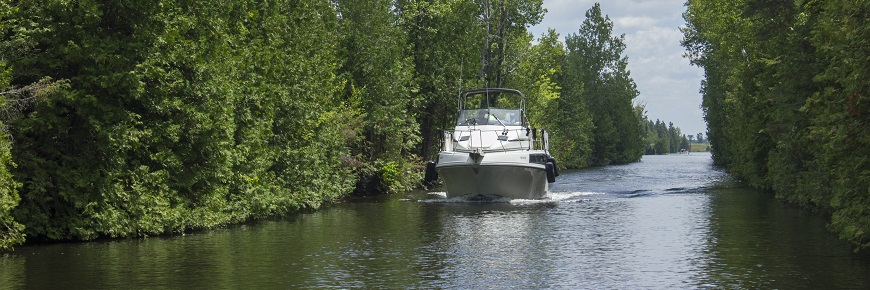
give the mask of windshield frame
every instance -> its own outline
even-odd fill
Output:
[[[458,101],[458,112],[455,126],[484,125],[521,126],[527,126],[527,120],[525,114],[525,95],[519,91],[514,89],[498,88],[484,88],[461,92]],[[507,106],[499,106],[499,103],[507,103]],[[483,111],[484,116],[477,115]]]
[[[516,108],[487,108],[485,109],[466,109],[459,112],[455,126],[480,125],[491,125],[514,126],[524,126],[524,121],[522,109]]]

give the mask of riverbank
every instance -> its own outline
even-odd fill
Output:
[[[314,211],[325,205],[334,204],[349,196],[362,196],[380,194],[395,194],[405,192],[420,186],[422,179],[422,165],[412,162],[378,162],[379,166],[371,166],[366,172],[349,172],[334,175],[335,184],[341,187],[326,187],[336,191],[314,195],[310,193],[314,186],[301,193],[282,196],[283,191],[259,196],[247,195],[253,199],[245,201],[233,200],[217,201],[225,207],[218,208],[159,205],[139,214],[155,216],[142,216],[143,220],[132,220],[129,212],[135,209],[112,209],[117,212],[127,212],[129,215],[117,216],[113,220],[101,222],[130,227],[128,232],[113,231],[100,224],[94,217],[105,218],[108,213],[102,212],[67,212],[67,217],[76,221],[93,220],[92,224],[77,223],[77,233],[89,233],[85,235],[75,234],[58,238],[52,238],[48,235],[31,236],[25,240],[24,235],[33,217],[21,218],[22,223],[17,223],[12,213],[21,209],[12,208],[0,217],[7,220],[0,220],[0,225],[5,226],[12,220],[14,228],[10,228],[0,234],[0,253],[13,253],[16,247],[24,246],[34,243],[38,244],[83,241],[107,241],[130,238],[169,237],[252,223],[256,221],[270,220],[296,214]],[[176,220],[165,217],[167,211],[174,215],[183,217]],[[230,195],[230,199],[238,199],[241,194]],[[26,209],[16,213],[20,216],[27,212]],[[308,196],[299,196],[308,192]],[[68,229],[71,225],[62,226]]]
[[[692,152],[710,152],[710,144],[708,143],[701,144],[695,143],[691,144],[690,143],[690,147],[689,151]]]
[[[868,103],[870,73],[865,41],[856,41],[870,38],[870,2],[831,0],[816,2],[745,2],[688,1],[683,44],[692,63],[704,69],[703,108],[708,127],[707,140],[712,143],[716,163],[754,187],[775,193],[779,199],[831,216],[829,228],[854,244],[857,251],[870,249],[870,134],[870,113]]]

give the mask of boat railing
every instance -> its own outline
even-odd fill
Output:
[[[519,129],[497,129],[487,130],[483,129],[451,130],[444,130],[441,141],[442,151],[455,152],[472,152],[476,150],[482,150],[486,152],[497,152],[518,151],[541,150],[549,152],[549,132],[543,129],[529,128],[523,128]]]

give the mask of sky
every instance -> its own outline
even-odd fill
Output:
[[[647,115],[651,120],[659,119],[666,122],[672,122],[685,135],[702,133],[706,136],[707,131],[700,107],[701,103],[700,83],[703,78],[703,69],[690,65],[688,60],[682,57],[685,50],[680,44],[683,35],[679,28],[686,26],[681,14],[685,11],[684,0],[599,0],[602,12],[614,23],[613,36],[625,35],[626,50],[623,55],[628,57],[628,68],[640,93],[634,104],[645,104]],[[553,28],[562,37],[563,43],[566,35],[577,33],[585,17],[585,12],[591,8],[596,1],[592,0],[543,0],[543,6],[548,10],[541,23],[529,29],[538,38],[549,28]]]

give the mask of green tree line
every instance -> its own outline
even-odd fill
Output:
[[[645,122],[644,131],[645,154],[650,155],[676,153],[681,152],[681,150],[689,150],[694,136],[682,134],[681,129],[677,127],[671,122],[667,124],[659,120],[652,121],[644,117]],[[703,139],[703,134],[699,132],[698,137],[701,137],[697,140],[701,143]]]
[[[545,13],[540,0],[469,0],[159,1],[0,1],[0,129],[0,251],[29,240],[90,240],[102,237],[135,237],[176,233],[272,217],[334,201],[355,191],[400,192],[420,185],[422,161],[433,157],[439,147],[440,130],[453,127],[457,93],[465,89],[489,86],[517,88],[526,93],[531,125],[552,131],[551,146],[562,167],[572,168],[638,161],[643,151],[643,117],[632,105],[638,91],[626,68],[623,37],[612,36],[612,23],[595,4],[577,34],[568,35],[564,44],[552,30],[536,39],[526,28],[539,23]]]
[[[702,84],[703,105],[715,162],[728,168],[731,173],[748,181],[751,186],[774,191],[777,197],[830,215],[830,229],[856,245],[856,251],[870,247],[870,129],[870,114],[868,101],[870,69],[868,40],[870,36],[870,2],[837,0],[825,1],[765,1],[755,0],[721,1],[691,0],[687,2],[685,37],[683,42],[692,63],[705,69],[705,79]]]

